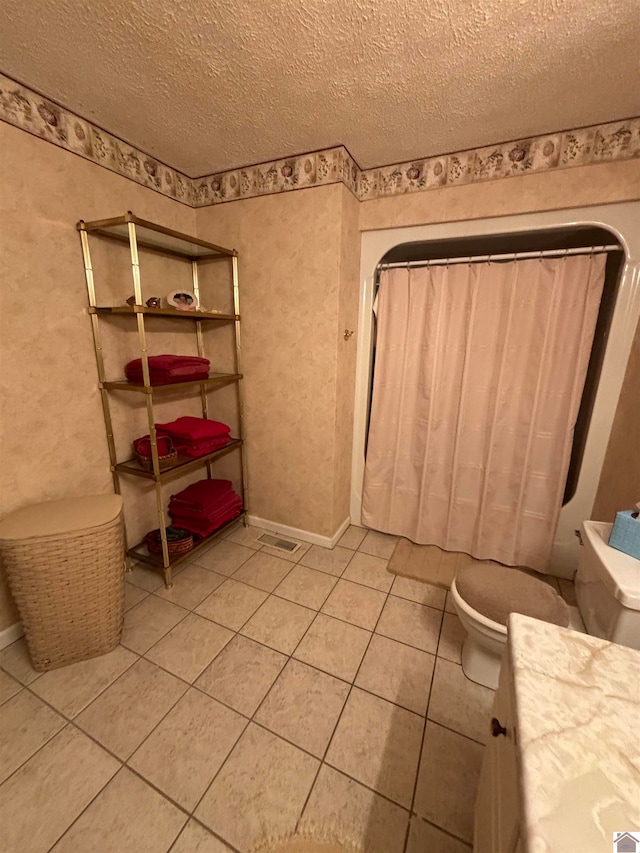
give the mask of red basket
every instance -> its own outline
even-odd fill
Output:
[[[169,557],[174,558],[181,556],[191,550],[194,545],[193,537],[192,533],[182,528],[166,527],[167,538],[167,542]],[[162,542],[160,529],[156,529],[146,534],[145,539],[145,543],[150,554],[158,555],[162,555]]]

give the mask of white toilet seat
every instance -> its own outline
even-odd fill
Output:
[[[479,684],[493,689],[497,689],[501,662],[507,640],[507,627],[489,619],[469,605],[460,595],[454,578],[450,589],[454,606],[466,632],[462,650],[462,665],[464,674],[471,680]]]
[[[496,587],[489,578],[475,577],[476,584],[468,588],[468,578],[458,574],[451,586],[451,594],[455,609],[467,633],[462,649],[462,663],[465,676],[476,682],[492,688],[497,686],[500,665],[507,638],[507,626],[492,620],[471,606],[460,594],[457,581],[478,606],[487,606],[487,611],[499,618],[515,610],[540,619],[546,619],[544,611],[546,604],[551,604],[548,621],[634,648],[640,649],[640,585],[637,559],[611,547],[607,542],[613,525],[607,523],[585,520],[582,525],[582,547],[575,583],[577,606],[563,605],[566,611],[565,623],[554,604],[535,595],[530,583],[521,602],[513,601],[514,587],[510,584],[511,601],[506,596],[495,602],[488,593]],[[539,599],[530,613],[532,594]],[[545,583],[539,578],[536,583]]]

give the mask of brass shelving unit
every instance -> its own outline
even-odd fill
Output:
[[[121,493],[120,475],[152,481],[155,486],[156,504],[162,541],[162,556],[149,554],[143,541],[126,549],[130,557],[163,571],[166,587],[172,587],[172,568],[187,559],[240,519],[246,520],[247,475],[243,435],[244,404],[242,386],[240,313],[237,252],[172,230],[140,218],[129,212],[121,217],[89,222],[80,221],[77,225],[81,240],[97,369],[115,493]],[[241,460],[243,509],[239,516],[221,527],[182,557],[170,561],[166,536],[163,484],[175,477],[206,465],[207,477],[212,478],[212,463],[231,452],[239,452]],[[154,415],[154,398],[166,394],[174,394],[194,389],[200,389],[202,417],[208,418],[207,391],[234,384],[237,389],[239,431],[237,436],[221,448],[195,459],[180,458],[173,467],[160,470]],[[178,324],[187,324],[195,330],[198,355],[204,356],[203,324],[233,325],[235,342],[235,372],[209,374],[209,379],[153,386],[150,381],[147,345],[146,317],[172,318]],[[178,258],[191,264],[192,287],[199,305],[200,297],[198,274],[199,262],[230,262],[233,293],[233,314],[199,311],[185,312],[170,308],[150,308],[143,304],[138,247],[167,257]],[[133,306],[98,306],[90,250],[90,234],[101,237],[129,247],[135,302]],[[146,471],[134,458],[117,461],[109,394],[120,392],[144,394],[152,452],[152,471]],[[130,317],[137,329],[144,384],[133,384],[123,380],[109,380],[105,373],[100,323],[111,316]]]

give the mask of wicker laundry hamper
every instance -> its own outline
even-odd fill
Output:
[[[18,608],[34,668],[40,672],[106,653],[119,644],[123,621],[124,589],[124,540],[122,516],[122,498],[118,495],[102,495],[45,502],[18,510],[0,521],[0,554],[6,570],[10,588]]]

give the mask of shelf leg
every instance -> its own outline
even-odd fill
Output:
[[[242,499],[245,512],[243,519],[244,527],[248,526],[247,514],[248,510],[248,475],[246,461],[245,444],[240,447],[242,475]],[[243,380],[240,380],[236,385],[239,426],[238,437],[244,441],[244,410],[245,406]],[[238,317],[240,314],[238,263],[237,253],[232,256],[232,269],[234,312]],[[235,340],[235,365],[236,373],[242,374],[242,350],[240,321],[236,320],[234,324]]]
[[[162,493],[162,483],[157,480],[155,484],[156,498],[156,504],[158,516],[158,523],[162,547],[163,568],[166,588],[170,588],[173,586],[172,579],[172,571],[171,569],[166,530],[166,521],[165,517]]]

